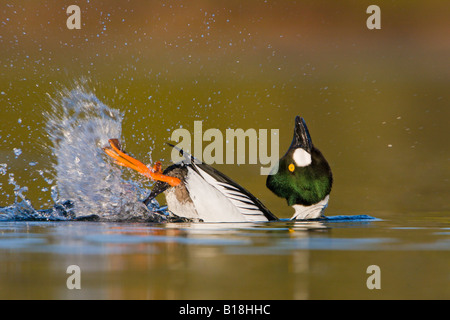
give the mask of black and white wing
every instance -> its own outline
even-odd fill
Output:
[[[237,211],[243,216],[245,221],[267,221],[278,220],[276,216],[271,213],[257,198],[244,188],[224,174],[205,163],[201,162],[197,159],[188,153],[169,143],[169,145],[179,151],[182,156],[186,159],[183,162],[191,172],[200,177],[229,201],[233,206],[235,210],[231,211]],[[198,190],[194,191],[195,186],[187,186],[192,197],[194,193],[200,193]],[[209,197],[214,197],[214,194],[203,194],[204,200],[206,203]],[[202,183],[197,180],[196,184],[199,188]],[[195,180],[194,174],[191,174],[191,180]],[[213,207],[209,210],[216,210]],[[206,187],[203,190],[207,191]]]
[[[221,172],[204,163],[197,163],[193,162],[188,166],[193,170],[199,174],[202,178],[227,198],[238,210],[245,218],[248,221],[253,221],[278,220],[255,196]]]

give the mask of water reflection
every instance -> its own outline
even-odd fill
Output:
[[[0,263],[0,282],[7,291],[0,291],[0,298],[29,298],[166,299],[296,299],[338,297],[363,297],[369,294],[364,288],[366,266],[376,263],[385,269],[385,278],[399,284],[405,276],[402,271],[418,258],[428,260],[426,265],[421,264],[420,277],[411,271],[419,286],[430,280],[425,274],[433,267],[433,277],[446,277],[449,258],[448,226],[411,229],[414,225],[403,224],[404,229],[386,221],[373,221],[358,225],[347,222],[328,222],[324,221],[298,222],[288,220],[268,223],[193,223],[167,224],[68,222],[0,222]],[[65,286],[67,267],[73,264],[80,266],[82,273],[82,290],[68,290]],[[448,289],[437,287],[432,296],[445,296]],[[398,289],[397,293],[407,297],[408,292]],[[329,282],[340,284],[336,287],[325,286]],[[417,295],[429,296],[419,290]]]

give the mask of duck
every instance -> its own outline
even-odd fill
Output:
[[[206,163],[200,161],[188,153],[169,143],[168,145],[178,150],[185,160],[167,167],[163,172],[161,162],[156,162],[154,166],[148,167],[122,150],[118,139],[109,139],[109,146],[103,148],[106,154],[113,158],[118,165],[130,168],[152,180],[156,181],[149,196],[143,201],[146,206],[159,194],[164,193],[169,211],[176,216],[190,221],[213,222],[258,222],[279,220],[262,202],[243,187],[227,176]],[[274,194],[287,200],[288,205],[294,207],[294,213],[291,219],[296,220],[316,219],[322,217],[328,202],[333,180],[330,166],[322,154],[313,144],[304,119],[297,116],[295,120],[294,135],[291,145],[286,153],[271,171],[266,181],[266,185]]]
[[[163,172],[161,162],[157,161],[153,167],[148,167],[122,150],[118,139],[109,139],[110,146],[104,148],[105,153],[114,159],[116,164],[130,168],[151,179],[156,181],[149,196],[143,202],[147,205],[158,195],[164,192],[169,211],[176,216],[192,221],[211,222],[254,222],[279,220],[276,216],[272,213],[253,195],[243,187],[224,174],[173,145],[168,144],[179,151],[185,160],[167,167]]]
[[[279,197],[286,199],[288,205],[295,209],[291,220],[307,220],[324,218],[324,212],[328,205],[333,182],[333,175],[329,164],[321,152],[313,144],[308,128],[304,119],[296,115],[295,122],[293,140],[284,156],[280,158],[279,162],[271,171],[266,180],[266,187]]]

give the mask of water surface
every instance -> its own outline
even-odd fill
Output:
[[[300,222],[284,221],[265,223],[171,223],[167,224],[76,222],[0,222],[0,279],[2,286],[0,298],[5,299],[245,299],[448,299],[450,295],[449,277],[450,245],[450,223],[443,223],[435,216],[424,221],[422,216],[414,215],[414,219],[377,220],[357,219]],[[81,269],[81,290],[69,290],[65,283],[69,276],[66,272],[68,265],[78,265]],[[369,276],[366,272],[369,265],[378,265],[381,271],[381,289],[369,290],[365,284]]]

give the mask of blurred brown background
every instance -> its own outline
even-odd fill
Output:
[[[449,102],[450,4],[444,1],[283,1],[30,1],[9,1],[0,5],[0,109],[0,162],[8,165],[8,172],[1,176],[0,206],[14,202],[13,186],[7,183],[11,172],[19,185],[28,187],[27,196],[37,208],[50,205],[49,186],[37,171],[43,169],[47,177],[52,175],[43,111],[49,110],[48,95],[56,96],[62,87],[69,87],[82,77],[89,79],[92,88],[103,102],[124,112],[123,137],[128,151],[145,161],[163,159],[165,165],[169,165],[170,151],[164,145],[173,130],[182,126],[192,131],[194,120],[203,120],[203,128],[280,129],[280,154],[284,153],[291,142],[294,116],[299,115],[306,119],[314,142],[330,162],[335,178],[328,214],[369,214],[381,217],[418,211],[449,213]],[[249,189],[280,217],[289,218],[293,211],[265,188],[265,177],[259,175],[259,165],[217,165],[216,167]],[[73,3],[81,7],[82,30],[68,30],[66,8]],[[381,30],[368,30],[366,8],[373,3],[381,7]],[[21,148],[22,154],[16,159],[12,148]]]

